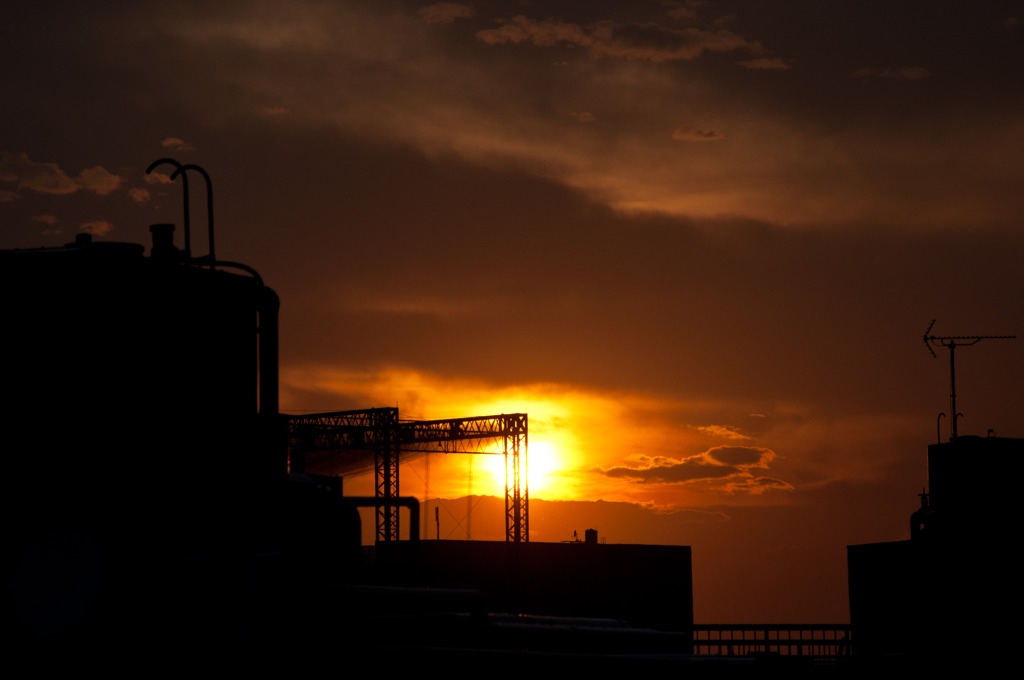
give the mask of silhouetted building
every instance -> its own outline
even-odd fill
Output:
[[[149,644],[169,629],[185,636],[244,629],[237,601],[246,596],[241,563],[280,545],[280,499],[286,474],[283,433],[277,422],[277,295],[245,266],[187,259],[172,243],[173,225],[154,225],[152,255],[145,256],[143,245],[93,241],[87,233],[63,247],[0,252],[0,284],[5,292],[5,331],[0,336],[6,406],[2,416],[7,542],[12,561],[7,564],[14,599],[4,622],[8,641],[77,637],[81,643]]]
[[[375,549],[377,567],[390,584],[434,588],[471,588],[481,591],[489,611],[558,616],[615,618],[637,626],[669,631],[689,631],[693,623],[691,548],[686,546],[530,542],[519,545],[505,542],[469,541],[420,541],[416,542],[379,543]],[[689,651],[680,647],[676,653]]]
[[[903,655],[911,659],[940,664],[951,659],[983,658],[1006,653],[1016,648],[1019,610],[1024,601],[1017,565],[1020,531],[1016,516],[1020,502],[1002,480],[1018,480],[1024,468],[1024,439],[964,436],[928,447],[929,494],[922,494],[921,507],[911,515],[911,540],[848,546],[850,616],[857,656]]]

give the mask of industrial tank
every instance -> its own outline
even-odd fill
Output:
[[[277,296],[246,266],[188,258],[173,245],[173,225],[153,225],[153,245],[147,257],[143,245],[94,241],[87,233],[61,248],[0,251],[0,286],[5,324],[0,336],[5,394],[0,440],[6,463],[4,489],[9,547],[6,565],[11,600],[6,625],[15,640],[77,639],[87,645],[114,632],[120,639],[155,639],[159,628],[181,625],[183,612],[191,610],[198,630],[236,617],[233,601],[241,597],[238,573],[251,568],[252,557],[280,545],[278,509],[287,472],[284,430],[277,412]]]

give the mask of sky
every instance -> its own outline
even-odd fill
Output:
[[[905,538],[926,477],[926,445],[948,435],[948,353],[932,358],[921,338],[934,318],[933,335],[1024,334],[1024,163],[1024,28],[1019,3],[632,2],[256,2],[14,2],[0,27],[0,248],[59,246],[88,231],[97,239],[149,243],[148,224],[171,221],[181,225],[181,189],[147,165],[163,156],[203,166],[214,180],[217,256],[255,267],[281,297],[281,408],[290,414],[396,405],[404,418],[446,418],[526,411],[530,419],[531,540],[564,540],[594,524],[606,541],[692,545],[696,622],[834,622],[847,620],[845,546]],[[1024,340],[987,340],[956,353],[960,433],[1024,437]],[[464,539],[458,508],[481,504],[471,522],[473,539],[502,538],[503,524],[478,497],[502,494],[488,459],[430,457],[404,466],[401,492],[449,500],[440,533]],[[204,191],[192,190],[194,253],[206,253]]]

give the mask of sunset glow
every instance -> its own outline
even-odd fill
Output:
[[[935,333],[1024,334],[1024,116],[1024,17],[1019,3],[863,3],[698,1],[473,3],[234,0],[179,5],[142,0],[103,10],[88,3],[18,3],[0,43],[6,77],[0,143],[1,248],[62,247],[83,233],[105,242],[151,244],[149,224],[174,223],[177,246],[184,246],[182,185],[146,166],[167,155],[208,169],[216,188],[216,258],[250,265],[280,297],[280,409],[291,414],[397,406],[402,418],[422,420],[527,413],[531,540],[566,540],[592,526],[611,542],[692,545],[697,619],[834,621],[846,617],[845,545],[902,539],[926,478],[925,445],[937,441],[936,418],[949,409],[949,366],[922,347],[922,331],[937,317]],[[502,455],[402,454],[399,491],[431,503],[422,536],[504,540],[501,512],[482,514],[505,493]],[[1024,436],[1024,339],[957,352],[957,387],[963,433]],[[192,254],[207,254],[206,195],[197,181],[190,190]],[[372,474],[344,478],[345,494],[374,494]],[[61,362],[80,350],[69,337],[54,355]]]

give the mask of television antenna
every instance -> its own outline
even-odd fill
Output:
[[[939,336],[929,335],[935,322],[934,318],[924,333],[924,342],[934,358],[938,358],[932,346],[940,346],[949,348],[950,364],[950,406],[951,440],[957,438],[957,423],[959,415],[956,409],[955,374],[955,348],[974,345],[984,339],[1015,339],[1016,335],[964,336]]]

